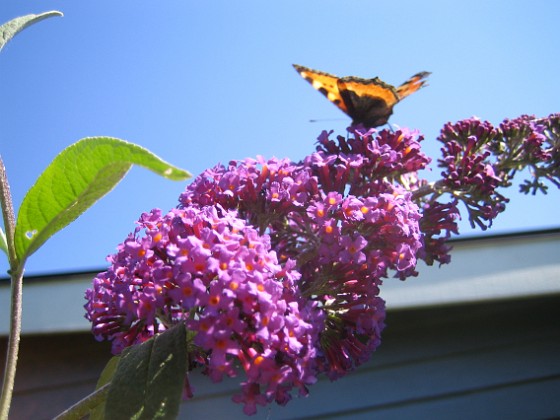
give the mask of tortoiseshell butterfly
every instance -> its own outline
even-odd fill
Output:
[[[426,78],[431,74],[427,72],[421,72],[416,74],[399,86],[395,87],[382,81],[378,77],[367,79],[351,76],[340,78],[330,74],[294,64],[296,71],[316,89],[323,93],[327,98],[352,119],[352,125],[362,124],[366,127],[376,127],[386,124],[396,104],[405,97],[417,91],[426,84]]]

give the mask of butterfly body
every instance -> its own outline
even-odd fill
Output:
[[[400,86],[396,87],[384,82],[377,77],[371,79],[367,79],[351,76],[340,78],[331,74],[315,70],[302,66],[294,64],[296,71],[316,89],[322,93],[334,104],[351,118],[353,125],[361,124],[367,127],[376,127],[386,124],[393,111],[393,107],[401,100],[425,85],[425,79],[430,73],[424,71],[413,76]]]

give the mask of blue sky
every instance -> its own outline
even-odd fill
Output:
[[[340,75],[379,76],[390,84],[399,84],[416,72],[432,71],[428,87],[397,104],[391,123],[418,129],[426,136],[425,152],[437,159],[440,144],[435,141],[442,124],[476,115],[498,125],[504,118],[528,114],[543,116],[560,111],[558,74],[560,1],[403,1],[395,2],[310,0],[306,1],[131,1],[3,1],[0,20],[4,22],[21,15],[60,9],[66,16],[44,21],[22,32],[0,54],[0,152],[6,165],[16,206],[39,174],[63,148],[84,137],[102,135],[117,137],[142,145],[166,160],[195,174],[217,163],[256,155],[286,157],[297,160],[314,150],[314,141],[323,128],[342,134],[350,121],[303,80],[290,65],[296,63]],[[185,183],[167,181],[141,168],[134,168],[117,188],[66,229],[54,236],[28,261],[27,274],[36,274],[105,268],[105,259],[133,228],[140,213],[158,207],[167,210],[175,205]],[[545,197],[520,196],[516,188],[506,192],[512,201],[487,234],[559,227],[560,192],[553,190]],[[463,224],[462,234],[483,234]],[[8,269],[7,261],[1,260],[0,273]],[[334,119],[312,124],[308,119]]]

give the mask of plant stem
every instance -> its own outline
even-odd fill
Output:
[[[1,155],[0,157],[0,200],[8,248],[8,256],[11,269],[15,269],[18,265],[18,261],[14,245],[15,226],[16,222],[12,199],[6,172]]]
[[[19,263],[15,250],[14,244],[15,218],[12,200],[4,164],[0,156],[0,195],[2,212],[8,248],[8,256],[10,265],[11,283],[11,311],[10,328],[1,397],[0,400],[0,419],[4,420],[8,418],[14,386],[21,331],[22,301],[23,268]]]
[[[11,277],[11,313],[10,328],[4,374],[2,392],[0,403],[0,419],[4,420],[8,418],[12,397],[15,379],[18,356],[21,332],[22,302],[22,288],[23,272],[15,274]]]

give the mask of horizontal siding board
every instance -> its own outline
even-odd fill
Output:
[[[560,239],[557,233],[548,235],[491,237],[456,242],[451,255],[451,264],[440,266],[427,266],[421,262],[418,266],[419,277],[411,278],[404,282],[393,279],[386,280],[381,288],[381,296],[387,301],[387,308],[392,309],[426,306],[447,303],[462,303],[493,300],[507,298],[543,295],[560,292],[560,258]]]
[[[96,380],[91,380],[81,383],[68,383],[53,387],[30,390],[30,392],[21,392],[15,393],[10,415],[10,419],[19,420],[25,420],[29,419],[38,420],[44,420],[51,419],[82,398],[86,396],[94,390]]]
[[[309,398],[296,398],[285,407],[272,406],[260,409],[255,419],[335,418],[517,418],[534,418],[560,416],[559,399],[551,396],[560,394],[558,379],[560,370],[560,295],[543,298],[481,304],[389,311],[382,344],[370,362],[333,384],[324,379],[310,387]],[[93,390],[99,373],[110,356],[108,343],[97,343],[87,333],[23,337],[12,418],[50,418]],[[241,377],[214,384],[198,373],[193,373],[190,378],[195,394],[194,400],[183,403],[180,418],[246,419],[241,406],[231,402],[231,395],[238,391]]]
[[[381,288],[381,297],[386,299],[388,310],[423,307],[444,304],[457,304],[503,299],[522,298],[560,293],[560,258],[560,228],[551,230],[501,235],[484,235],[478,238],[464,238],[453,241],[452,264],[428,267],[420,262],[418,266],[419,276],[403,282],[396,279],[387,279]],[[84,317],[84,291],[91,287],[93,278],[106,267],[96,271],[26,277],[22,330],[24,335],[54,333],[85,332],[92,327]],[[0,278],[0,335],[8,335],[10,298],[9,280]]]
[[[560,369],[554,355],[547,351],[560,352],[560,347],[557,343],[552,349],[547,342],[543,342],[540,351],[532,351],[529,346],[508,351],[501,350],[481,355],[476,353],[470,357],[460,357],[434,361],[374,370],[348,376],[334,383],[323,381],[312,387],[310,396],[305,399],[297,399],[289,403],[285,408],[273,407],[269,413],[265,409],[259,418],[284,419],[304,417],[311,415],[325,418],[336,413],[354,412],[361,410],[376,412],[389,405],[397,413],[403,406],[408,411],[437,399],[442,405],[453,405],[458,398],[478,396],[481,403],[487,404],[485,399],[480,397],[486,393],[494,393],[500,389],[509,389],[512,384],[526,384],[525,391],[528,398],[536,392],[534,388],[541,378],[548,378],[553,371],[560,377]],[[237,411],[233,406],[229,411],[226,404],[221,408],[207,400],[199,404],[186,403],[185,419],[187,412],[196,418],[208,413],[209,406],[213,418],[243,418],[241,414],[232,417],[231,413]],[[519,367],[519,355],[532,361]],[[473,410],[480,411],[483,407],[473,407]],[[449,404],[441,402],[450,398]]]
[[[383,334],[382,344],[378,353],[383,353],[385,360],[394,363],[404,359],[415,359],[419,357],[438,357],[447,353],[462,351],[474,351],[494,346],[508,345],[512,342],[538,340],[548,337],[560,336],[560,295],[545,298],[462,305],[457,307],[451,306],[444,306],[421,310],[411,310],[389,311],[386,320],[387,326]],[[383,351],[389,345],[398,347],[398,351]]]
[[[426,419],[451,418],[455,420],[488,419],[511,419],[557,418],[560,411],[560,398],[558,398],[560,387],[560,378],[552,378],[546,377],[539,381],[533,381],[529,383],[511,384],[505,386],[479,390],[462,394],[443,394],[430,399],[414,400],[407,400],[351,410],[332,412],[328,415],[300,417],[293,417],[293,420],[328,419],[350,419],[354,420],[379,419],[385,420],[396,419]]]
[[[111,356],[109,343],[100,343],[95,341],[91,335],[83,334],[65,334],[49,336],[45,335],[29,337],[23,337],[20,346],[20,353],[14,393],[30,394],[34,390],[40,391],[56,387],[62,387],[66,384],[81,383],[87,381],[96,380],[107,361]],[[2,340],[0,357],[4,360],[4,352],[6,348],[6,340]]]
[[[416,405],[420,411],[427,404],[437,404],[440,409],[451,407],[447,417],[451,416],[455,409],[460,410],[465,399],[475,405],[470,412],[477,413],[478,418],[495,418],[495,412],[510,413],[516,409],[497,406],[481,417],[488,400],[511,388],[523,388],[527,400],[533,401],[532,396],[538,394],[543,386],[551,393],[558,383],[542,379],[560,375],[560,334],[559,299],[554,297],[531,301],[515,301],[489,305],[470,305],[459,308],[437,308],[418,312],[388,313],[395,328],[389,327],[380,348],[371,362],[333,384],[323,379],[310,388],[311,392],[308,398],[294,400],[285,407],[273,406],[269,409],[261,409],[256,418],[283,419],[312,417],[327,418],[340,416],[345,412],[357,414],[362,411],[372,414],[382,410],[387,416],[391,413],[414,412]],[[244,419],[240,407],[231,406],[230,395],[212,394],[211,385],[203,378],[193,376],[191,383],[201,385],[194,400],[185,403],[182,410],[183,418],[206,416],[218,419]],[[508,402],[513,407],[528,404],[521,400]],[[560,412],[555,401],[546,412]],[[534,415],[544,412],[535,406]],[[530,404],[523,410],[531,412]]]

